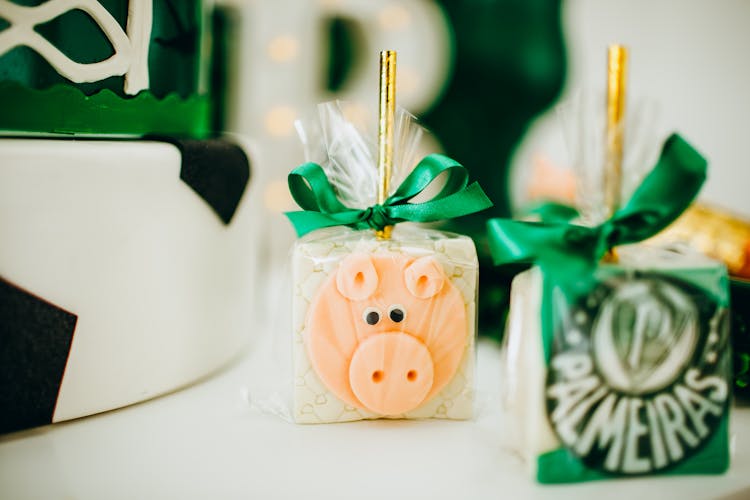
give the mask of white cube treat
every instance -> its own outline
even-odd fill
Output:
[[[476,306],[478,264],[474,244],[469,237],[425,229],[406,223],[395,227],[391,239],[379,240],[372,231],[356,231],[342,227],[315,231],[297,241],[293,251],[293,340],[294,371],[293,414],[297,423],[325,423],[377,418],[430,418],[469,419],[473,414],[475,355]]]

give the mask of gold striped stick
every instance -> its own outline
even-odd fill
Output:
[[[605,201],[609,217],[621,206],[622,177],[623,145],[627,67],[628,53],[626,48],[621,45],[611,45],[608,50],[607,79],[607,108],[606,141],[604,179]]]
[[[612,45],[608,48],[607,69],[607,116],[605,146],[604,187],[605,201],[608,217],[613,215],[619,208],[621,204],[623,147],[625,104],[628,51],[623,45]],[[614,262],[618,261],[616,249],[612,248],[604,257],[605,261]]]
[[[379,181],[377,202],[380,204],[384,203],[388,195],[393,163],[393,150],[395,110],[396,64],[396,51],[387,50],[380,53],[380,77],[379,100],[378,147],[378,169]],[[383,230],[376,232],[378,239],[390,239],[392,226],[386,226]]]

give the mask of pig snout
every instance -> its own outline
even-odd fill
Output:
[[[395,415],[407,412],[421,404],[433,385],[434,368],[431,354],[424,344],[412,336],[401,332],[388,332],[370,337],[360,344],[353,355],[349,370],[350,385],[355,395],[365,406],[378,413],[385,415]]]

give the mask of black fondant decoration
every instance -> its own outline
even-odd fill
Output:
[[[23,290],[0,278],[0,434],[51,423],[53,416],[77,320],[77,316]]]
[[[150,139],[161,140],[175,145],[182,152],[182,161],[180,178],[198,194],[214,211],[226,225],[230,223],[250,179],[250,167],[248,159],[244,152],[239,146],[220,139],[197,140],[157,137]]]

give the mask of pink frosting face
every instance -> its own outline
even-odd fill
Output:
[[[396,254],[360,254],[346,256],[337,270],[321,287],[310,305],[306,322],[305,340],[312,365],[325,386],[339,398],[350,405],[384,415],[398,415],[416,408],[439,392],[454,376],[462,357],[467,340],[467,327],[465,307],[461,294],[445,275],[438,261],[430,256],[415,259]]]

